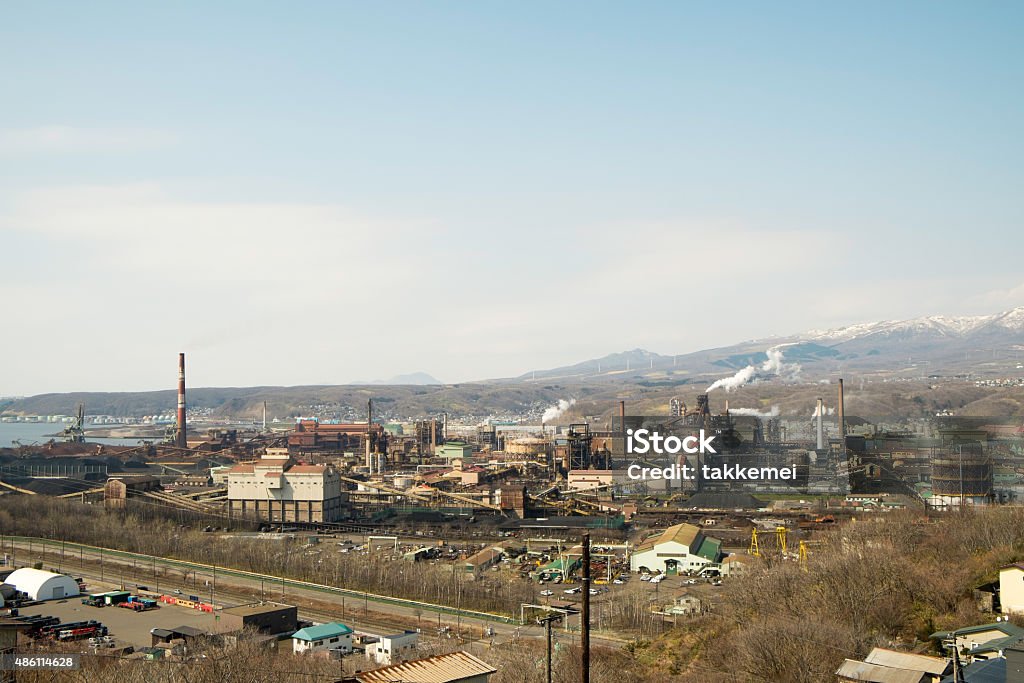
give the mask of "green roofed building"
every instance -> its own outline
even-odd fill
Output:
[[[689,572],[698,572],[706,566],[719,563],[722,558],[721,541],[705,535],[698,526],[682,523],[668,528],[661,533],[647,538],[636,547],[630,559],[631,570],[635,572],[649,571],[673,575]]]
[[[341,623],[332,622],[304,628],[295,632],[292,636],[293,652],[298,653],[303,653],[321,650],[340,650],[345,653],[352,652],[352,637],[353,629]]]

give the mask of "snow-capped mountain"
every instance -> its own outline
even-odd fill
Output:
[[[836,344],[872,336],[925,336],[963,338],[979,332],[990,331],[1024,332],[1024,306],[992,315],[974,316],[951,316],[937,315],[899,321],[885,321],[857,324],[829,330],[813,330],[798,336],[805,340],[829,344]]]

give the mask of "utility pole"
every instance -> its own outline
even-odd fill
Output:
[[[543,617],[539,618],[538,621],[544,624],[546,635],[546,683],[552,683],[552,623],[562,619],[562,615],[557,613],[553,613]]]
[[[581,617],[581,666],[582,672],[581,683],[590,683],[590,587],[591,583],[590,572],[590,537],[589,532],[583,534],[582,547],[582,561],[583,565],[582,588],[583,597]]]

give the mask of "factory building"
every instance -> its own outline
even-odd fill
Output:
[[[345,498],[337,471],[330,465],[312,465],[298,464],[287,455],[276,452],[254,462],[236,465],[228,471],[228,499],[232,515],[276,522],[335,522],[345,515]]]
[[[681,523],[668,528],[660,534],[644,540],[634,551],[630,559],[631,570],[635,572],[646,571],[656,571],[671,575],[697,571],[709,564],[718,563],[722,558],[721,541],[704,535],[700,528],[691,524]]]
[[[20,568],[11,573],[4,582],[14,587],[17,591],[26,595],[30,600],[39,601],[62,599],[79,595],[80,590],[76,581],[70,577],[64,575],[32,568]]]
[[[386,451],[387,437],[383,426],[376,423],[321,423],[316,420],[301,420],[296,424],[294,430],[288,434],[288,448],[292,453],[311,452],[342,452],[346,451],[361,452],[366,450],[366,443],[368,438],[371,451],[376,452]]]

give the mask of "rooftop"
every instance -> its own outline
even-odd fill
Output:
[[[464,651],[451,653],[415,660],[366,672],[355,674],[359,683],[393,683],[398,680],[404,683],[448,683],[478,676],[495,673],[496,669],[478,658]]]
[[[266,603],[260,604],[256,604],[244,605],[223,609],[221,613],[242,616],[248,616],[276,612],[281,610],[296,609],[296,607],[289,605],[277,603]]]
[[[315,641],[350,634],[354,631],[349,627],[341,623],[333,622],[320,625],[303,628],[296,632],[292,637],[295,639],[305,641]]]
[[[854,660],[846,659],[841,667],[836,672],[837,676],[850,680],[874,683],[921,683],[925,676],[924,672],[904,669],[892,668]]]
[[[871,664],[889,667],[920,671],[935,675],[943,675],[951,666],[951,662],[943,658],[892,650],[877,647],[872,649],[865,661]]]

